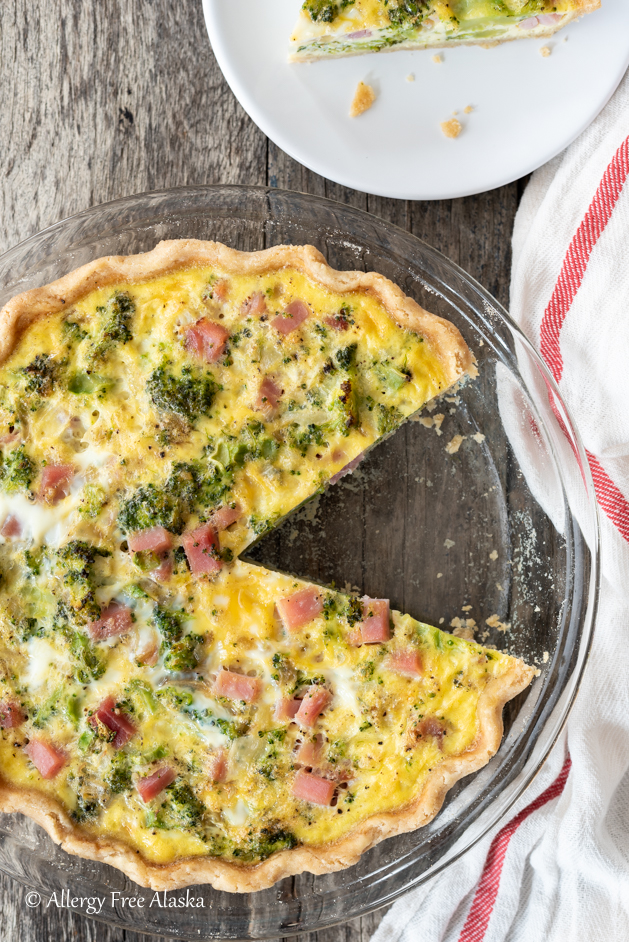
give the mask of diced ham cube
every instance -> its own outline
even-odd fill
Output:
[[[303,726],[311,728],[315,726],[317,719],[329,704],[332,698],[332,694],[324,687],[317,685],[311,685],[302,701],[298,711],[295,717],[296,722]]]
[[[347,316],[340,312],[339,314],[331,315],[324,318],[324,321],[327,326],[338,331],[346,331],[350,325]]]
[[[138,779],[136,783],[136,788],[142,800],[146,803],[153,799],[172,783],[177,778],[177,773],[172,767],[164,766],[150,775]]]
[[[26,717],[18,703],[11,701],[4,701],[0,703],[0,729],[7,729],[19,727],[25,721]]]
[[[275,715],[277,720],[281,722],[287,722],[294,719],[301,705],[301,700],[288,698],[281,698],[276,705]]]
[[[259,678],[251,677],[224,669],[219,672],[213,688],[213,694],[218,697],[225,697],[234,700],[241,700],[247,702],[254,702],[259,696],[261,692],[261,682]]]
[[[234,507],[224,506],[215,511],[211,516],[210,522],[217,532],[225,530],[240,518],[243,512],[241,506],[237,504]]]
[[[4,447],[12,444],[21,438],[21,432],[17,430],[12,431],[0,436],[0,447]]]
[[[272,415],[276,408],[280,397],[283,391],[270,377],[266,376],[262,381],[259,390],[257,399],[254,407],[256,411],[262,411],[268,416]]]
[[[352,473],[363,459],[365,455],[364,452],[360,454],[337,472],[329,479],[328,484],[332,485],[338,482],[342,478],[348,474]]]
[[[55,777],[67,762],[67,757],[64,752],[46,741],[41,739],[31,739],[24,750],[36,768],[44,779],[50,779]]]
[[[418,651],[412,649],[408,649],[390,653],[388,657],[386,665],[390,669],[400,673],[416,676],[421,676],[422,672],[422,666],[421,657]]]
[[[265,295],[260,291],[255,292],[242,303],[241,310],[241,314],[246,316],[250,315],[261,316],[266,313],[267,308]]]
[[[305,771],[302,769],[297,772],[293,784],[292,793],[295,797],[316,804],[329,806],[332,800],[336,788],[335,783],[321,777]]]
[[[211,287],[211,295],[213,300],[216,300],[221,302],[226,300],[228,294],[229,284],[226,279],[220,279]]]
[[[219,556],[220,546],[217,532],[211,523],[207,523],[191,531],[185,533],[182,538],[184,549],[192,572],[198,574],[218,572],[221,568],[222,562]]]
[[[116,734],[112,742],[113,747],[117,749],[122,747],[136,732],[136,728],[126,715],[115,710],[115,702],[114,698],[110,696],[104,700],[89,721],[92,726],[97,727],[99,721]]]
[[[115,601],[109,604],[101,613],[101,617],[88,625],[88,632],[92,641],[100,641],[105,639],[123,634],[129,631],[133,624],[133,620],[131,610],[127,607]]]
[[[310,316],[310,309],[303,301],[296,299],[287,305],[283,313],[278,315],[271,321],[271,325],[277,329],[282,334],[286,336],[301,325]]]
[[[360,626],[362,642],[366,644],[387,642],[390,638],[389,615],[389,601],[384,599],[371,599],[365,596],[362,600],[363,610],[363,619]]]
[[[174,567],[173,560],[171,555],[167,555],[155,569],[151,570],[150,574],[151,578],[161,583],[168,581],[172,576]]]
[[[209,363],[215,362],[223,353],[230,333],[221,325],[215,322],[202,318],[186,331],[185,346],[196,355]]]
[[[320,615],[323,610],[323,598],[316,589],[308,587],[287,598],[279,599],[276,604],[279,614],[284,626],[290,633],[294,633]]]
[[[211,755],[208,772],[210,780],[215,783],[222,783],[226,780],[228,769],[226,749],[220,748]]]
[[[149,552],[160,553],[165,552],[171,549],[173,544],[173,535],[162,526],[157,526],[136,532],[128,536],[127,541],[130,552],[134,553],[139,552]]]
[[[307,767],[317,767],[321,765],[323,757],[323,744],[319,736],[315,741],[306,741],[301,744],[295,756],[297,762]]]
[[[19,519],[11,514],[9,514],[6,518],[0,530],[0,535],[6,539],[17,539],[21,537],[22,533],[22,525]]]
[[[49,464],[44,467],[42,474],[39,491],[39,500],[54,505],[67,496],[69,492],[69,486],[75,474],[75,470],[73,466],[69,465],[61,465]]]

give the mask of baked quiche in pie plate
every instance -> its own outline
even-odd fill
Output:
[[[181,193],[200,218],[160,212],[152,232],[177,237],[148,242],[148,226],[135,225],[126,252],[75,256],[72,268],[61,251],[51,267],[57,277],[12,293],[1,314],[0,605],[0,808],[23,813],[43,826],[66,858],[112,866],[149,892],[201,885],[200,894],[259,892],[289,877],[327,880],[368,866],[369,855],[407,835],[407,849],[422,845],[419,828],[446,834],[445,857],[494,803],[513,801],[538,744],[537,725],[557,699],[551,683],[564,611],[545,626],[547,653],[530,646],[515,582],[506,549],[493,483],[482,497],[485,532],[468,535],[485,559],[473,560],[462,583],[451,575],[448,553],[462,540],[442,502],[447,479],[478,463],[487,436],[475,423],[461,435],[458,413],[483,381],[485,339],[439,315],[401,269],[365,257],[340,267],[348,242],[368,244],[351,213],[344,228],[335,208],[297,196],[223,189]],[[357,523],[369,523],[342,494],[374,490],[370,477],[381,453],[387,462],[410,434],[424,475],[414,475],[415,491],[439,494],[428,537],[443,547],[438,563],[461,596],[437,609],[398,592],[407,577],[356,580],[353,557],[387,553],[376,520],[352,546]],[[413,550],[415,521],[395,505],[409,475],[394,473],[369,503],[409,530],[400,547],[411,578],[426,599],[445,574]],[[323,567],[295,564],[312,539],[330,540],[315,520],[331,498],[338,503],[330,529],[346,536],[344,551]],[[562,524],[572,567],[553,559],[552,579],[590,561],[551,506],[532,511],[525,525],[528,542]],[[534,610],[548,614],[549,568],[529,544],[536,582],[525,587]],[[273,247],[256,250],[246,226],[258,213]],[[483,600],[470,586],[490,566],[495,583]],[[502,745],[504,706],[529,688],[525,704],[509,715]],[[204,929],[207,938],[227,933],[223,915]],[[465,799],[465,777],[481,769],[478,784]],[[128,238],[128,222],[112,234],[120,250]],[[306,227],[329,257],[301,238]],[[406,867],[393,845],[383,857]],[[151,215],[151,196],[132,210]],[[462,798],[469,818],[451,816]],[[190,913],[173,930],[185,938]],[[539,438],[550,449],[552,429]]]

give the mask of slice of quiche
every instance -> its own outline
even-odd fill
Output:
[[[0,808],[32,815],[70,852],[116,865],[140,883],[164,890],[202,881],[234,892],[258,889],[304,869],[320,873],[348,866],[379,839],[420,826],[436,814],[451,783],[485,764],[501,742],[503,704],[529,684],[533,671],[517,659],[440,632],[393,611],[385,599],[353,598],[238,560],[240,552],[316,491],[354,467],[359,457],[433,397],[474,371],[474,359],[455,327],[427,313],[380,275],[334,272],[311,247],[279,247],[248,255],[214,243],[170,242],[145,255],[102,259],[52,284],[12,299],[0,316]]]
[[[549,36],[583,14],[600,8],[600,0],[305,0],[290,45],[290,60],[303,61],[327,57],[338,57],[383,50],[433,48],[462,44],[478,44],[487,45],[525,37],[539,38]]]

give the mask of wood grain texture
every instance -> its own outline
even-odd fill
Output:
[[[200,0],[110,0],[104,3],[79,3],[75,0],[2,0],[0,16],[0,252],[63,217],[110,199],[157,188],[202,183],[267,184],[329,197],[373,213],[430,242],[465,268],[506,305],[508,298],[511,229],[522,186],[515,184],[474,198],[426,203],[396,201],[370,196],[333,184],[296,163],[265,138],[237,103],[217,67],[204,28]],[[138,942],[151,938],[107,927],[66,910],[27,907],[25,888],[0,874],[1,939],[37,942],[44,939],[110,942]],[[381,912],[306,937],[309,942],[366,942],[379,924]],[[386,564],[394,572],[401,561],[391,557]]]

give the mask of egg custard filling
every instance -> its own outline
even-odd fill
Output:
[[[10,302],[0,316],[0,573],[0,808],[29,813],[71,852],[113,863],[143,884],[163,888],[206,880],[223,889],[259,889],[290,873],[339,869],[381,838],[432,819],[452,782],[486,763],[500,743],[502,705],[530,682],[532,671],[515,658],[452,636],[389,609],[388,600],[350,597],[240,560],[239,554],[299,505],[356,465],[362,454],[457,380],[474,372],[473,359],[455,327],[425,312],[382,276],[334,272],[313,248],[280,247],[248,255],[213,243],[173,242],[129,259],[104,259]]]
[[[293,61],[352,55],[369,52],[396,49],[434,48],[460,44],[492,44],[520,38],[549,36],[583,14],[599,8],[601,0],[305,0],[291,40],[290,57]]]

